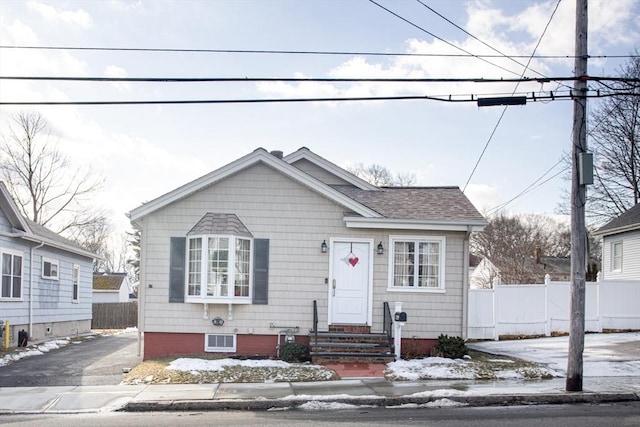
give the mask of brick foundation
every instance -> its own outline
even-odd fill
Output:
[[[196,356],[215,353],[204,352],[205,334],[185,333],[176,333],[144,332],[144,360],[168,356]],[[237,335],[236,352],[233,356],[242,356],[253,357],[257,356],[268,357],[276,357],[277,335],[246,335]],[[296,341],[307,344],[309,343],[309,337],[299,335],[295,337]],[[281,342],[285,338],[281,336]]]

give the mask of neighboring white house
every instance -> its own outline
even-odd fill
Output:
[[[129,302],[134,292],[126,273],[96,273],[93,277],[93,303],[114,303]]]
[[[1,275],[0,298],[0,321],[4,324],[9,321],[12,345],[17,345],[20,332],[24,330],[33,339],[74,335],[90,331],[92,315],[92,293],[91,288],[94,254],[38,224],[23,217],[4,184],[0,180],[0,267]]]
[[[309,342],[309,331],[346,330],[385,331],[388,307],[408,314],[401,336],[433,345],[440,334],[465,337],[468,283],[469,235],[487,225],[484,218],[457,187],[375,187],[305,148],[283,157],[281,152],[268,152],[262,148],[140,206],[129,213],[132,225],[141,231],[139,305],[139,327],[144,334],[144,358],[211,351],[246,355],[275,355],[281,334],[295,332],[295,341]]]
[[[640,203],[636,205],[608,223],[595,232],[595,235],[602,238],[602,259],[601,280],[640,280]]]

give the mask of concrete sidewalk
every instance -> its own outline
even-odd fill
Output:
[[[456,404],[475,406],[532,404],[595,403],[640,400],[640,382],[638,377],[600,377],[585,379],[583,392],[565,392],[565,379],[480,381],[460,380],[398,381],[392,382],[379,378],[353,379],[322,382],[292,382],[251,384],[237,383],[165,385],[130,385],[22,388],[0,388],[0,414],[39,413],[70,413],[122,411],[171,411],[194,410],[265,410],[279,408],[297,408],[308,402],[338,403],[357,405],[385,406],[414,405],[449,406]]]

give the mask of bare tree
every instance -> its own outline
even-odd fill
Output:
[[[33,221],[71,238],[81,235],[84,227],[103,228],[107,222],[106,213],[91,206],[89,199],[101,189],[103,180],[92,173],[89,169],[73,168],[67,158],[59,152],[53,138],[49,124],[39,112],[30,111],[18,113],[10,118],[3,130],[0,143],[0,162],[2,176],[23,215]]]
[[[132,232],[126,232],[129,238],[128,242],[131,249],[133,253],[131,255],[127,260],[127,263],[129,267],[129,275],[131,282],[135,284],[139,282],[140,258],[141,234],[141,230],[136,229]]]
[[[387,186],[411,186],[416,182],[415,174],[409,173],[398,173],[395,178],[389,169],[381,165],[375,164],[365,166],[364,164],[360,163],[347,168],[348,171],[362,179],[376,186],[382,187]]]
[[[558,224],[550,218],[537,215],[519,216],[510,217],[502,214],[490,219],[488,224],[484,231],[474,234],[471,243],[473,253],[490,261],[495,271],[489,271],[491,278],[499,274],[502,283],[509,284],[532,283],[542,283],[545,274],[544,266],[540,259],[544,256],[555,256],[554,249],[556,245]]]
[[[591,147],[594,153],[595,162],[594,175],[594,185],[589,189],[587,211],[590,217],[595,221],[601,223],[614,218],[640,202],[640,83],[640,58],[637,54],[621,68],[621,76],[629,79],[614,82],[606,85],[606,89],[618,94],[614,97],[604,98],[591,112],[589,134]]]

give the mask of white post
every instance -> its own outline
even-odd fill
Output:
[[[404,326],[404,322],[396,322],[394,316],[394,344],[396,360],[401,358],[401,334],[402,326]],[[395,302],[395,309],[394,313],[402,312],[402,302]]]
[[[550,320],[548,305],[549,307],[549,295],[548,291],[551,283],[551,279],[549,274],[546,274],[544,278],[544,300],[545,330],[545,336],[549,336],[551,335],[550,331],[551,327],[551,318]]]

